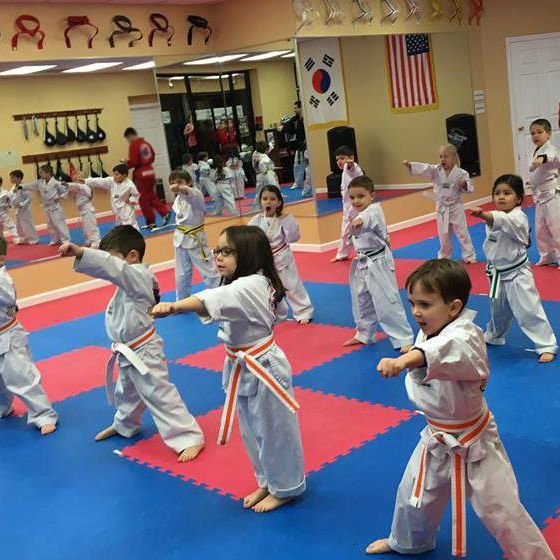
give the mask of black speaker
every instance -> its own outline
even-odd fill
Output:
[[[352,127],[340,126],[331,129],[327,131],[327,135],[331,172],[334,174],[341,172],[336,163],[335,150],[344,145],[349,147],[355,152],[355,160],[358,161],[358,157],[356,143],[355,132]]]
[[[333,173],[327,176],[326,180],[327,186],[328,198],[341,198],[341,190],[342,174],[339,169],[337,173]]]
[[[448,141],[457,148],[461,162],[461,167],[467,171],[472,176],[480,175],[480,166],[477,135],[476,123],[474,115],[466,114],[456,114],[446,119],[446,128]]]

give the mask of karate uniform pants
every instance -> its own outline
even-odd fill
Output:
[[[295,259],[289,248],[285,248],[282,252],[289,251],[291,256],[283,256],[287,264],[281,269],[277,267],[279,275],[286,292],[286,298],[288,303],[292,309],[294,318],[299,321],[302,320],[312,320],[314,309],[299,273]]]
[[[193,265],[197,268],[208,288],[213,288],[219,286],[221,278],[216,269],[210,249],[206,246],[206,251],[209,259],[204,259],[199,247],[191,248],[175,247],[175,273],[176,301],[191,296]]]
[[[546,202],[536,204],[535,219],[536,217],[536,229],[537,245],[541,262],[546,264],[554,262],[559,262],[560,256],[560,194],[556,194],[552,199]]]
[[[440,249],[438,253],[438,258],[452,258],[452,248],[451,233],[453,232],[459,241],[461,248],[461,256],[463,260],[468,261],[476,259],[476,253],[469,233],[463,204],[461,202],[448,206],[437,206],[437,227],[440,244]]]
[[[56,424],[59,416],[53,409],[41,384],[41,376],[33,361],[31,352],[27,340],[27,334],[22,327],[16,325],[9,331],[0,335],[0,350],[4,353],[0,354],[0,417],[9,415],[12,409],[13,399],[15,395],[22,401],[27,408],[28,413],[27,422],[39,428],[48,424]]]
[[[510,461],[497,433],[496,423],[492,420],[480,440],[469,449],[467,457],[466,494],[475,512],[500,545],[509,560],[555,560],[540,531],[520,501],[517,482]],[[445,509],[450,499],[451,483],[451,456],[446,448],[440,445],[430,446],[424,491],[420,508],[413,507],[409,502],[418,472],[422,447],[421,441],[412,454],[398,489],[389,543],[393,550],[402,554],[418,554],[435,549],[437,536]],[[439,543],[450,548],[450,543]]]
[[[166,360],[161,339],[157,336],[135,351],[150,371],[147,375],[142,375],[122,356],[118,356],[119,372],[114,394],[116,410],[112,427],[122,436],[129,438],[140,432],[142,414],[147,407],[150,411],[159,433],[166,444],[176,452],[180,453],[187,448],[205,443],[203,433],[194,416],[189,412],[176,387],[170,382]]]
[[[382,255],[375,258],[354,259],[351,265],[350,278],[350,285],[352,300],[352,308],[357,330],[355,338],[365,344],[374,343],[378,324],[388,336],[394,349],[410,346],[413,342],[413,333],[405,313],[395,277],[394,270],[386,255]]]
[[[18,232],[14,223],[14,222],[8,212],[9,211],[4,211],[0,213],[0,217],[1,231],[7,230],[8,234],[11,235],[13,241],[18,239]]]
[[[91,248],[98,248],[100,241],[100,233],[97,222],[95,213],[95,209],[91,203],[78,208],[78,209],[82,223],[83,230],[86,242]]]
[[[54,205],[45,207],[45,212],[47,227],[51,238],[51,242],[55,244],[70,242],[70,235],[65,216],[62,206],[58,203]]]
[[[38,242],[38,238],[35,226],[30,212],[28,207],[23,208],[16,209],[16,228],[18,236],[21,242],[26,242],[30,244],[35,244]]]
[[[145,175],[143,171],[139,170],[133,173],[133,180],[139,192],[139,204],[148,226],[156,223],[154,210],[163,217],[167,215],[169,210],[164,202],[160,200],[156,193],[155,187],[156,183],[154,174],[149,174]]]
[[[506,280],[502,279],[500,283],[500,289],[497,300],[490,299],[490,305],[491,317],[486,329],[485,338],[489,344],[498,345],[504,345],[506,334],[515,318],[524,334],[532,341],[538,354],[547,353],[557,354],[558,349],[557,340],[544,311],[540,297],[536,288],[534,279],[530,266],[526,266],[514,272],[514,276]]]

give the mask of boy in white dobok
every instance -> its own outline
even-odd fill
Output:
[[[556,147],[551,144],[550,140],[552,129],[550,122],[545,119],[537,119],[532,123],[530,128],[531,138],[536,148],[533,155],[533,159],[530,169],[529,183],[531,184],[533,197],[536,205],[535,214],[537,246],[540,256],[537,266],[543,266],[555,263],[560,264],[560,191],[559,170],[560,166],[559,153]]]
[[[30,210],[31,198],[28,192],[24,191],[22,184],[24,176],[23,172],[18,169],[10,172],[10,180],[14,187],[10,190],[11,204],[15,211],[16,218],[15,223],[20,244],[28,244],[33,245],[38,243],[38,238],[36,230]]]
[[[186,171],[178,170],[172,172],[169,177],[170,190],[177,195],[173,204],[173,211],[176,217],[175,231],[173,237],[173,243],[175,250],[175,271],[176,301],[191,296],[193,265],[197,268],[202,276],[208,288],[213,288],[219,286],[221,280],[216,268],[204,229],[205,203],[202,193],[193,186],[191,177]]]
[[[137,434],[141,428],[141,418],[146,407],[150,410],[157,428],[164,442],[177,453],[179,463],[193,460],[204,448],[204,436],[196,420],[187,409],[176,387],[170,382],[162,340],[156,331],[153,319],[149,312],[159,300],[159,290],[156,278],[142,262],[145,249],[145,242],[140,232],[130,225],[116,227],[101,239],[100,250],[79,247],[72,243],[62,245],[59,251],[61,256],[76,256],[74,270],[115,284],[117,289],[107,307],[105,322],[107,333],[112,343],[113,355],[108,363],[106,380],[108,401],[117,408],[112,425],[97,434],[96,441],[119,435],[129,438]],[[113,388],[113,367],[116,361],[119,367],[118,380]]]
[[[115,215],[115,223],[117,226],[122,225],[130,225],[138,230],[140,229],[136,215],[136,205],[139,200],[139,192],[133,181],[128,178],[129,169],[126,164],[118,164],[112,169],[113,177],[99,178],[88,178],[84,181],[87,186],[110,191],[112,209]]]
[[[0,176],[0,235],[3,235],[4,229],[10,234],[12,242],[16,244],[20,244],[20,241],[16,227],[11,217],[9,212],[12,207],[12,201],[11,192],[2,188],[3,182],[2,178]]]
[[[440,247],[437,258],[452,258],[452,249],[451,232],[455,233],[461,247],[461,255],[464,262],[470,264],[476,263],[476,255],[468,229],[464,207],[461,199],[463,193],[469,193],[474,191],[474,186],[467,171],[460,168],[460,162],[457,149],[453,144],[441,146],[439,153],[440,164],[436,165],[404,161],[403,165],[408,168],[411,174],[429,177],[433,183],[433,195],[436,201],[437,225]]]
[[[42,435],[47,435],[55,431],[58,418],[49,401],[41,384],[41,375],[33,362],[27,338],[28,334],[17,320],[17,313],[16,292],[12,279],[6,270],[5,261],[7,250],[7,244],[5,238],[0,235],[0,418],[8,416],[13,412],[12,404],[15,395],[26,405],[28,413],[28,424],[32,424],[39,428]]]
[[[350,269],[350,284],[353,314],[356,324],[356,333],[354,337],[345,342],[344,346],[373,343],[378,325],[387,333],[394,348],[406,353],[413,343],[413,334],[404,310],[395,275],[394,261],[389,245],[389,238],[384,214],[380,204],[374,202],[374,185],[369,177],[362,175],[352,179],[347,188],[348,196],[352,206],[353,221],[351,223],[352,238],[356,253]]]
[[[475,312],[465,308],[471,289],[469,276],[462,265],[447,259],[427,261],[408,277],[406,284],[413,313],[421,329],[414,346],[408,353],[396,359],[382,358],[376,369],[385,377],[398,376],[403,369],[408,369],[405,381],[407,393],[414,406],[425,415],[428,424],[421,434],[421,438],[409,461],[398,490],[390,537],[372,542],[365,551],[370,554],[380,554],[392,551],[403,554],[420,554],[435,549],[439,526],[450,497],[452,501],[452,555],[460,557],[467,556],[466,521],[466,497],[470,500],[477,515],[496,539],[510,560],[554,560],[554,556],[531,517],[520,502],[516,478],[498,433],[497,426],[483,396],[489,375],[486,345],[481,329],[474,324]]]
[[[82,182],[71,182],[67,183],[63,183],[68,189],[69,194],[74,197],[75,203],[82,222],[83,231],[85,239],[85,245],[94,248],[98,248],[100,241],[100,233],[96,217],[96,210],[92,203],[93,193],[92,187]],[[76,179],[83,179],[79,175]]]
[[[354,160],[355,156],[354,150],[347,146],[341,146],[335,152],[337,166],[343,171],[342,175],[341,188],[343,210],[343,214],[341,228],[341,235],[336,256],[331,261],[332,263],[343,260],[348,260],[349,258],[352,246],[352,221],[356,216],[357,212],[354,209],[348,194],[348,186],[353,179],[359,176],[363,175],[361,168]]]
[[[483,246],[488,262],[487,273],[490,280],[490,302],[491,316],[485,334],[486,341],[490,344],[505,345],[505,336],[511,325],[513,318],[517,320],[521,329],[534,344],[541,363],[546,363],[553,360],[558,350],[557,341],[544,310],[537,290],[527,254],[530,243],[528,219],[521,207],[524,195],[523,181],[521,177],[514,175],[504,175],[495,180],[492,195],[497,210],[486,212],[479,208],[472,208],[470,213],[486,222],[486,239]]]
[[[44,209],[47,225],[51,239],[50,245],[58,245],[70,241],[70,235],[63,208],[60,201],[67,196],[67,189],[57,180],[53,177],[53,169],[48,163],[40,167],[39,173],[40,179],[30,183],[21,185],[24,191],[36,191],[40,193]]]

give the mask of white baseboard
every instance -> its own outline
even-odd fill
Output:
[[[109,211],[105,211],[96,213],[96,217],[98,220],[104,218],[115,215],[110,209]],[[40,233],[44,233],[48,232],[47,223],[39,224],[35,226],[37,231]],[[80,222],[80,218],[76,217],[72,218],[67,218],[66,221],[67,224],[70,225],[76,224]]]
[[[426,189],[431,187],[433,185],[430,183],[409,183],[405,184],[375,184],[375,191],[386,190],[413,190]],[[327,193],[328,189],[325,187],[320,187],[315,189],[315,193]]]

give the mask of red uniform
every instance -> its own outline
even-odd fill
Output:
[[[131,142],[129,148],[129,157],[127,163],[129,167],[134,169],[133,174],[133,180],[140,194],[139,203],[147,225],[155,224],[155,219],[154,208],[162,217],[167,215],[169,211],[166,205],[157,196],[155,190],[155,172],[152,165],[155,158],[155,153],[152,146],[143,138],[139,137]]]

